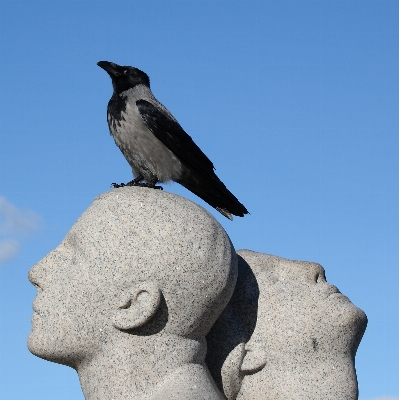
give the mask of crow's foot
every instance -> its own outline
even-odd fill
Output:
[[[153,182],[146,183],[144,182],[140,182],[145,178],[141,177],[138,177],[133,180],[125,184],[124,183],[116,184],[118,183],[114,183],[110,184],[115,188],[118,188],[128,186],[133,186],[146,187],[160,190],[164,190],[163,189],[161,186],[156,186],[157,181]]]
[[[111,186],[115,187],[113,188],[118,188],[128,186],[141,186],[140,182],[144,179],[142,176],[138,176],[138,177],[134,179],[126,184],[122,183],[118,184],[116,183],[112,183]]]
[[[140,186],[146,187],[154,189],[163,190],[163,187],[161,186],[156,186],[156,184],[154,183],[141,183]]]

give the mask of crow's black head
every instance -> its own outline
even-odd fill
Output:
[[[118,94],[123,92],[128,89],[140,84],[150,87],[150,83],[148,75],[142,71],[136,68],[129,66],[120,66],[114,63],[106,61],[101,61],[96,64],[104,69],[111,77],[114,90],[114,92]]]

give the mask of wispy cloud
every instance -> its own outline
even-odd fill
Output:
[[[7,239],[9,240],[1,240],[0,243],[0,265],[6,262],[10,259],[14,257],[17,253],[20,247],[20,243],[18,241],[11,239]]]
[[[30,210],[21,210],[7,200],[4,196],[0,196],[0,264],[3,264],[15,256],[18,252],[20,248],[20,239],[24,236],[31,234],[37,231],[41,220],[41,216]]]
[[[37,228],[41,218],[37,214],[32,211],[28,210],[21,210],[11,203],[7,201],[4,196],[0,196],[0,235],[17,235],[33,233]]]

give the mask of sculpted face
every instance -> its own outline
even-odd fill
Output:
[[[259,285],[258,316],[255,330],[245,347],[246,353],[240,369],[245,375],[237,399],[275,399],[292,398],[294,391],[296,396],[311,399],[327,398],[333,400],[345,398],[349,400],[357,398],[357,383],[354,365],[354,357],[367,323],[367,319],[363,311],[356,307],[334,286],[326,282],[324,270],[319,264],[307,262],[293,261],[266,255],[262,264],[261,255],[245,253],[240,253],[253,268]]]
[[[29,350],[36,355],[46,359],[75,367],[76,360],[83,359],[96,352],[98,345],[109,330],[112,312],[118,305],[118,298],[112,292],[115,288],[113,284],[103,285],[103,279],[111,283],[113,279],[112,272],[104,268],[102,278],[92,272],[101,247],[106,245],[106,240],[92,235],[85,229],[85,225],[101,224],[101,221],[93,220],[93,215],[89,213],[83,215],[69,232],[61,244],[33,267],[29,273],[29,279],[37,288],[38,292],[32,306],[34,311],[32,319],[32,328],[28,341]]]
[[[187,200],[165,192],[155,193],[145,188],[123,188],[100,195],[77,221],[59,246],[34,266],[29,273],[29,280],[39,289],[33,304],[32,330],[28,340],[29,350],[37,356],[76,368],[82,362],[91,358],[105,348],[118,348],[117,340],[134,341],[130,346],[134,346],[139,339],[160,333],[197,339],[205,336],[227,303],[233,291],[237,274],[236,254],[226,233],[213,217],[203,209]],[[140,327],[141,331],[134,335],[132,330]]]
[[[364,313],[359,309],[333,285],[327,283],[324,270],[319,264],[279,259],[272,271],[265,271],[258,275],[257,279],[260,289],[257,325],[255,331],[245,349],[250,353],[252,348],[260,349],[266,353],[268,359],[275,357],[281,357],[281,352],[287,353],[291,352],[296,354],[306,352],[312,353],[316,350],[328,352],[333,345],[336,351],[337,343],[332,340],[331,334],[340,339],[339,344],[342,351],[350,353],[352,351],[353,327],[359,319],[364,319]],[[329,332],[328,339],[325,335],[325,331]]]
[[[223,398],[214,384],[204,361],[206,354],[206,335],[227,304],[234,290],[237,274],[237,256],[225,230],[206,210],[184,198],[165,192],[139,187],[124,187],[101,194],[76,222],[60,245],[32,268],[29,273],[29,279],[37,288],[37,295],[33,303],[32,329],[28,339],[28,348],[35,355],[76,369],[86,399],[130,399],[203,398],[203,392],[211,399]]]

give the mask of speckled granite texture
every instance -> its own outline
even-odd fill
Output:
[[[32,268],[29,273],[29,280],[39,289],[33,304],[32,328],[28,341],[29,350],[39,357],[69,366],[77,370],[86,400],[173,399],[215,400],[224,398],[212,379],[204,361],[206,353],[206,335],[228,302],[234,290],[237,274],[237,258],[228,236],[214,217],[201,207],[182,197],[162,191],[137,187],[125,187],[110,191],[98,197],[76,222],[60,245]]]
[[[61,244],[30,270],[29,279],[39,290],[33,304],[32,328],[28,341],[29,350],[39,357],[75,368],[86,400],[213,400],[217,399],[258,400],[355,400],[358,396],[354,357],[367,323],[367,317],[333,286],[326,282],[323,268],[316,263],[295,261],[247,250],[235,251],[226,233],[216,220],[201,207],[182,197],[158,190],[136,187],[125,187],[110,191],[96,198],[71,229]]]
[[[235,291],[230,302],[207,336],[208,344],[207,363],[216,382],[228,399],[247,400],[300,400],[354,400],[358,398],[358,391],[354,360],[357,349],[367,324],[367,318],[363,311],[356,307],[333,286],[326,282],[324,270],[318,263],[295,261],[242,249],[239,253],[239,273]]]

